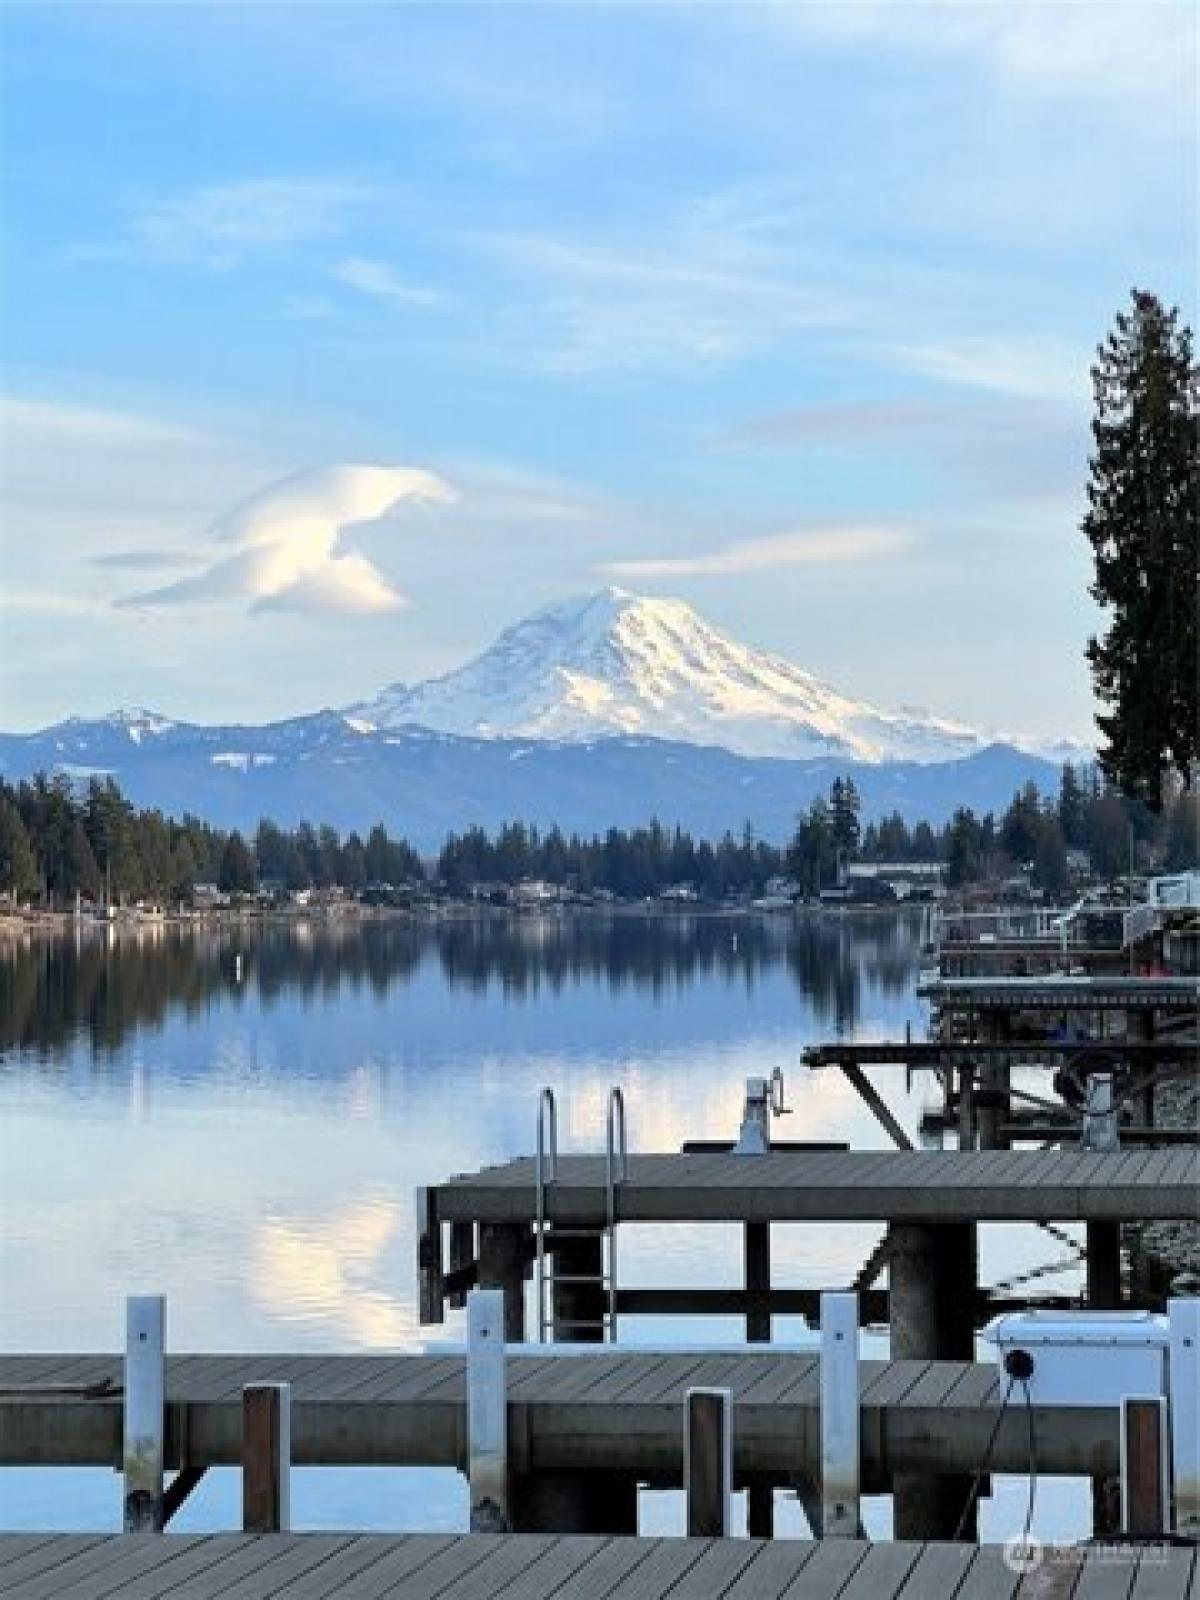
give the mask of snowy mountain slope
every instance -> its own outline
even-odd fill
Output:
[[[463,736],[581,742],[618,734],[720,746],[740,755],[801,760],[837,757],[868,763],[892,761],[944,762],[984,749],[992,741],[968,727],[918,712],[889,712],[845,696],[784,658],[743,646],[702,619],[682,601],[644,598],[613,588],[540,611],[507,629],[489,649],[456,671],[411,687],[396,685],[350,710],[355,717],[384,729],[415,725]]]

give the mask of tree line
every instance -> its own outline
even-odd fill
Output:
[[[1169,870],[1196,864],[1200,806],[1196,793],[1175,787],[1158,810],[1123,796],[1097,768],[1066,765],[1054,796],[1027,784],[1001,815],[960,808],[943,827],[922,820],[911,825],[897,812],[862,824],[860,797],[852,780],[839,778],[799,816],[792,838],[782,845],[756,838],[752,828],[711,841],[659,823],[587,837],[512,822],[492,834],[478,827],[449,835],[436,859],[426,862],[412,846],[377,823],[365,836],[305,822],[290,830],[264,819],[252,836],[217,828],[190,814],[178,820],[133,805],[111,779],[92,779],[83,790],[66,776],[41,776],[12,785],[0,781],[0,893],[15,902],[68,907],[77,901],[176,904],[192,901],[197,884],[211,884],[228,894],[339,888],[355,894],[373,885],[443,890],[456,895],[535,879],[585,892],[603,891],[633,899],[685,884],[706,900],[762,893],[773,879],[787,878],[803,893],[815,894],[838,883],[853,861],[940,862],[952,887],[1000,879],[1013,870],[1029,868],[1034,884],[1049,893],[1062,893],[1071,878],[1069,851],[1078,852],[1103,879],[1155,864]]]

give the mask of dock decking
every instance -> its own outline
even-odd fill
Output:
[[[779,1478],[816,1467],[819,1457],[819,1367],[817,1355],[766,1350],[750,1353],[640,1354],[630,1349],[511,1355],[508,1364],[509,1434],[515,1470],[552,1471],[580,1466],[674,1484],[682,1481],[682,1407],[689,1386],[729,1387],[734,1397],[734,1463],[737,1474],[760,1473]],[[243,1385],[284,1380],[292,1385],[292,1459],[296,1465],[416,1465],[466,1468],[465,1358],[461,1355],[331,1357],[266,1354],[166,1358],[166,1460],[168,1467],[239,1464],[241,1457]],[[903,1360],[860,1363],[863,1468],[882,1484],[894,1470],[937,1466],[973,1470],[983,1459],[1003,1386],[991,1363]],[[110,1355],[0,1356],[0,1466],[118,1466],[122,1447],[122,1360]],[[1118,1409],[1058,1407],[1033,1410],[1040,1469],[1046,1473],[1116,1472],[1120,1466]],[[991,1460],[998,1471],[1026,1469],[1029,1421],[1022,1407],[1011,1406],[998,1428]]]
[[[620,1222],[833,1222],[838,1221],[955,1222],[1200,1220],[1200,1150],[1140,1150],[1115,1153],[988,1150],[975,1152],[771,1152],[760,1156],[659,1154],[629,1155],[627,1177],[616,1189]],[[536,1216],[535,1162],[524,1158],[445,1181],[428,1192],[439,1222],[530,1224]],[[546,1186],[546,1216],[552,1223],[601,1228],[606,1222],[605,1158],[560,1155],[555,1180]]]
[[[0,1593],[8,1600],[228,1600],[376,1600],[385,1595],[394,1600],[1017,1600],[1191,1600],[1198,1592],[1196,1551],[1179,1547],[1048,1549],[1038,1568],[1022,1579],[998,1547],[909,1542],[720,1540],[534,1535],[366,1535],[308,1533],[296,1534],[180,1536],[0,1535]]]

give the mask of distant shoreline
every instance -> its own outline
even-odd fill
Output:
[[[398,921],[420,926],[434,926],[448,922],[481,921],[516,922],[551,919],[651,918],[663,921],[691,919],[788,921],[810,916],[847,917],[909,914],[926,909],[926,903],[913,904],[835,905],[800,902],[789,909],[734,905],[695,904],[683,906],[650,902],[620,902],[604,904],[571,903],[524,907],[498,906],[483,902],[451,901],[428,907],[366,906],[220,908],[198,912],[172,912],[156,916],[132,913],[108,919],[59,911],[0,912],[0,940],[25,934],[64,935],[75,932],[91,934],[110,932],[123,935],[161,928],[200,930],[264,925],[339,924]]]

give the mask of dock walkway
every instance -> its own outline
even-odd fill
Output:
[[[728,1154],[631,1154],[617,1193],[620,1222],[956,1222],[1200,1220],[1200,1150],[1141,1150],[1115,1153],[989,1150],[970,1152],[840,1152],[775,1151],[751,1157]],[[448,1180],[428,1191],[438,1222],[533,1224],[537,1211],[535,1161],[525,1158]],[[546,1188],[546,1216],[552,1223],[599,1228],[605,1225],[607,1201],[604,1157],[559,1156],[556,1177]]]
[[[177,1536],[0,1535],[0,1592],[6,1600],[198,1600],[376,1600],[385,1595],[394,1600],[1017,1600],[1191,1600],[1198,1592],[1195,1550],[1182,1548],[1049,1550],[1038,1568],[1023,1578],[1011,1569],[1000,1547],[907,1542],[722,1540],[530,1535],[366,1535],[307,1533],[302,1534]]]
[[[817,1355],[763,1349],[757,1352],[657,1354],[605,1349],[510,1356],[507,1385],[510,1445],[515,1469],[550,1472],[580,1467],[669,1484],[682,1482],[684,1395],[691,1386],[729,1387],[734,1399],[734,1466],[739,1478],[757,1472],[781,1482],[818,1466],[820,1377]],[[291,1455],[295,1465],[467,1466],[464,1356],[333,1356],[263,1354],[166,1357],[166,1465],[195,1468],[241,1462],[242,1387],[252,1383],[288,1381],[292,1386]],[[862,1361],[860,1372],[863,1471],[882,1484],[897,1470],[935,1466],[972,1472],[983,1460],[1003,1389],[995,1366],[981,1361]],[[119,1466],[122,1458],[122,1360],[116,1355],[0,1356],[0,1466]],[[1034,1408],[1039,1470],[1049,1475],[1119,1470],[1119,1411],[1115,1408]],[[1028,1464],[1029,1418],[1014,1404],[997,1427],[991,1462],[997,1470],[1025,1471]]]

